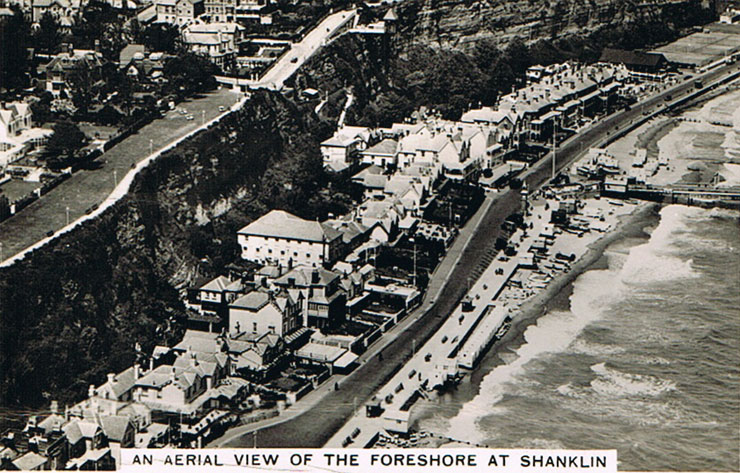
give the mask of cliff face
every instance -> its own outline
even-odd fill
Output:
[[[383,36],[350,34],[338,39],[300,70],[295,79],[297,87],[314,87],[328,94],[330,100],[344,97],[340,90],[351,91],[356,99],[347,116],[347,123],[387,126],[392,120],[402,120],[420,106],[437,109],[447,118],[456,118],[464,110],[475,104],[493,104],[498,96],[518,83],[527,67],[536,64],[548,64],[573,59],[585,61],[597,60],[603,47],[636,49],[675,39],[685,29],[711,21],[714,13],[698,0],[564,0],[408,0],[395,5],[397,20],[394,33]],[[380,19],[386,12],[366,9],[362,14],[370,21]],[[334,106],[326,109],[338,111],[342,107]]]
[[[663,18],[664,13],[670,10],[683,9],[697,13],[703,10],[701,1],[686,0],[476,0],[463,2],[452,0],[413,0],[399,4],[398,11],[401,22],[401,32],[405,41],[412,43],[416,42],[454,48],[469,49],[482,39],[488,39],[502,47],[517,37],[530,40],[563,38],[574,35],[586,35],[610,26],[650,22]]]
[[[314,133],[322,128],[313,115],[276,94],[256,93],[244,109],[198,135],[152,164],[137,177],[129,194],[101,216],[29,255],[26,259],[0,272],[0,405],[40,405],[51,398],[70,402],[85,394],[88,384],[102,382],[107,372],[120,370],[134,362],[137,342],[147,353],[154,346],[180,337],[184,309],[178,289],[192,282],[194,275],[212,275],[237,258],[236,230],[270,208],[281,207],[314,219],[327,210],[341,212],[341,196],[331,209],[328,197],[317,188],[322,166]]]

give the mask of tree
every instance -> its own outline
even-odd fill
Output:
[[[73,103],[82,114],[86,114],[93,100],[94,96],[93,86],[94,82],[90,68],[84,63],[80,62],[70,73],[68,77]]]
[[[53,169],[59,169],[68,165],[75,157],[78,151],[86,143],[86,137],[75,123],[68,121],[63,121],[55,124],[53,127],[54,134],[50,137],[46,145],[45,150],[46,164]]]
[[[59,25],[55,17],[47,11],[41,18],[39,22],[39,26],[34,35],[34,43],[42,52],[51,53],[57,49],[62,39],[62,35],[60,31]]]
[[[28,36],[29,26],[18,6],[14,6],[12,16],[6,20],[0,20],[0,65],[0,89],[13,89],[25,86],[27,81],[28,62],[26,49],[28,42]]]
[[[139,39],[146,47],[149,51],[159,51],[174,54],[181,52],[180,35],[178,28],[173,25],[162,23],[155,23],[145,29],[141,34]]]
[[[218,67],[205,58],[189,53],[185,53],[171,59],[164,65],[164,74],[168,81],[169,92],[183,97],[196,93],[209,91],[216,87],[216,81],[214,75],[219,72]]]

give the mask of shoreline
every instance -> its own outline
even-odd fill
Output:
[[[500,340],[490,347],[474,369],[466,373],[464,382],[469,386],[463,389],[453,388],[460,394],[459,405],[452,415],[444,414],[443,419],[448,422],[481,392],[481,380],[492,371],[508,362],[501,357],[501,353],[513,353],[525,343],[524,333],[550,310],[570,311],[570,300],[576,278],[591,270],[605,269],[607,264],[605,253],[609,246],[622,240],[650,236],[646,230],[650,220],[667,204],[644,202],[627,214],[619,216],[617,225],[603,236],[588,245],[587,250],[572,266],[569,272],[558,275],[542,290],[524,302],[519,309],[520,314],[512,322],[510,331]],[[661,149],[660,141],[681,126],[687,113],[699,110],[711,101],[738,91],[738,87],[730,85],[700,96],[665,114],[645,123],[613,143],[608,148],[646,149],[649,158],[656,159]],[[434,401],[417,406],[417,412],[412,414],[412,427],[422,431],[421,424],[434,417],[433,412],[436,405]],[[447,443],[438,442],[433,446],[467,446],[471,443],[436,433],[436,437],[446,438]],[[689,180],[694,173],[688,169],[680,175],[671,177],[678,182]],[[445,394],[438,394],[435,400]],[[671,168],[678,163],[672,162]]]
[[[588,271],[606,268],[605,253],[608,247],[625,239],[650,236],[645,230],[648,220],[655,217],[663,204],[646,202],[636,207],[631,213],[619,216],[617,226],[587,246],[587,250],[573,265],[570,271],[558,275],[541,291],[533,295],[520,306],[518,317],[513,318],[510,329],[500,340],[493,344],[481,358],[476,367],[465,374],[464,382],[477,385],[462,402],[461,407],[480,393],[480,380],[494,369],[507,363],[498,355],[503,352],[514,352],[525,342],[524,333],[551,309],[566,311],[570,309],[570,300],[575,280]],[[430,442],[434,437],[433,447],[444,447],[451,443],[461,446],[469,446],[475,444],[438,433],[431,433]],[[419,423],[429,418],[429,408],[434,403],[428,403],[422,407],[423,412],[412,412],[411,427],[422,432]],[[437,393],[434,399],[441,397],[445,393]],[[477,445],[483,447],[495,447],[486,445]]]

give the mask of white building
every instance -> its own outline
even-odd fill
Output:
[[[362,127],[345,126],[336,131],[334,135],[320,144],[324,167],[337,171],[345,169],[352,164],[352,159],[356,152],[365,150],[370,137],[370,133],[369,129]]]
[[[29,105],[21,102],[6,103],[2,102],[0,106],[0,169],[20,158],[29,149],[44,143],[53,132],[50,130],[33,127],[32,113]]]
[[[256,335],[273,334],[283,337],[293,332],[302,326],[301,305],[286,292],[278,294],[256,290],[240,297],[229,305],[229,332],[236,335],[245,332]]]
[[[226,68],[234,63],[238,52],[238,48],[243,39],[245,28],[236,23],[203,23],[197,21],[183,29],[183,41],[188,50],[192,53],[206,57],[221,68]]]
[[[237,235],[238,242],[242,249],[241,258],[261,264],[278,264],[288,267],[300,264],[316,267],[336,261],[341,250],[342,234],[328,225],[315,221],[306,220],[281,210],[273,210],[240,230]]]

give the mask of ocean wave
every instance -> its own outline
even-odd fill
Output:
[[[666,358],[658,356],[643,355],[639,355],[630,358],[630,360],[644,365],[657,366],[663,366],[668,365],[672,362]]]
[[[562,443],[558,441],[553,439],[531,438],[526,438],[528,439],[523,439],[513,445],[511,448],[526,449],[560,450],[565,450],[566,446]]]
[[[596,357],[598,356],[613,355],[622,353],[626,350],[622,347],[614,345],[608,345],[589,342],[580,338],[578,338],[573,342],[569,348],[570,353],[581,354]]]
[[[676,386],[674,382],[660,379],[654,376],[624,373],[609,367],[604,363],[600,363],[591,366],[592,371],[597,374],[597,378],[590,383],[592,389],[597,393],[603,396],[613,397],[634,396],[659,396],[665,393],[675,390]]]
[[[676,205],[668,205],[661,210],[661,219],[659,224],[652,232],[648,242],[632,248],[619,275],[621,280],[627,284],[634,285],[697,277],[698,273],[692,269],[692,259],[683,260],[677,254],[679,249],[676,245],[676,236],[686,231],[687,220],[696,213],[695,209],[686,206]]]
[[[561,395],[566,397],[575,398],[579,397],[581,395],[582,391],[577,388],[571,383],[567,383],[556,388],[556,392]]]
[[[635,284],[690,278],[696,276],[691,266],[691,260],[682,260],[678,254],[680,250],[675,246],[675,237],[686,229],[686,224],[694,209],[671,204],[662,209],[660,222],[652,232],[647,242],[633,247],[626,253],[609,253],[609,269],[591,269],[578,276],[573,284],[569,311],[552,311],[541,317],[523,332],[524,343],[512,354],[508,352],[500,356],[505,363],[497,366],[482,378],[477,396],[463,405],[456,415],[450,419],[448,435],[476,443],[480,443],[491,435],[478,423],[482,418],[490,416],[493,408],[504,399],[504,395],[528,384],[523,381],[527,364],[548,354],[568,352],[607,357],[622,352],[622,348],[579,341],[579,336],[585,327],[611,313],[614,305],[622,302],[626,294],[633,292]],[[565,384],[558,388],[559,399],[565,397],[574,402],[595,397],[594,405],[604,407],[591,392],[599,391],[612,397],[631,395],[653,396],[675,389],[675,385],[648,377],[624,374],[609,369],[586,388]]]

